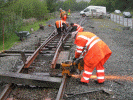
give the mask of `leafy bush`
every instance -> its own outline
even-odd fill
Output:
[[[5,3],[2,3],[2,5],[0,5],[1,9],[0,7],[0,25],[3,26],[3,22],[4,22],[4,26],[5,40],[7,39],[14,34],[15,30],[18,31],[19,31],[19,29],[23,24],[23,19],[35,18],[40,19],[44,19],[45,17],[49,18],[48,13],[49,11],[47,9],[47,5],[45,1],[35,0],[13,0],[13,1]],[[2,40],[2,31],[3,27],[0,27],[0,40]]]

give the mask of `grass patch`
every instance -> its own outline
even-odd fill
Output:
[[[29,24],[28,26],[28,24],[19,28],[19,31],[29,31],[31,33],[30,29],[33,28],[35,32],[36,31],[39,29],[39,24],[41,24],[45,26],[47,21],[45,20],[42,21],[38,21],[33,24]],[[20,42],[19,38],[15,33],[11,33],[13,34],[10,38],[10,39],[5,40],[4,43],[4,50],[8,50],[9,49],[16,43]],[[3,40],[1,40],[0,43],[0,51],[3,51]]]
[[[36,31],[39,29],[39,25],[41,24],[45,26],[46,25],[46,21],[44,20],[45,21],[40,21],[36,22],[33,24],[28,25],[28,24],[24,26],[20,27],[19,31],[29,31],[31,34],[31,30],[29,29],[33,28],[35,32]]]
[[[11,48],[14,44],[15,43],[20,41],[19,38],[20,37],[18,37],[14,34],[10,37],[11,38],[5,41],[4,42],[4,50],[7,50]],[[3,41],[0,41],[0,51],[3,51]]]

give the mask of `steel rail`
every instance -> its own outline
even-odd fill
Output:
[[[63,77],[62,82],[59,89],[57,96],[55,100],[61,100],[63,96],[65,89],[67,79],[67,75],[65,74]],[[69,32],[63,39],[63,43],[65,41],[70,34]],[[55,68],[55,65],[56,60],[54,59],[52,59],[55,60],[55,62],[53,61],[52,63],[52,65],[53,63],[52,68]],[[81,21],[80,24],[81,25],[83,21],[84,21],[86,17],[84,19],[82,18],[81,17],[79,21]],[[55,58],[56,58],[57,55],[55,55]]]
[[[62,34],[60,41],[58,42],[56,51],[52,61],[51,68],[55,68],[56,63],[57,59],[58,56],[60,51],[59,51],[62,44],[63,35]]]
[[[66,84],[67,79],[66,81],[67,77],[66,73],[63,77],[62,82],[59,89],[57,96],[55,100],[61,100],[63,96]]]
[[[42,48],[43,50],[43,47],[49,43],[51,39],[52,39],[57,36],[57,32],[56,34],[55,29],[53,33],[53,34],[52,34],[45,40],[41,46],[39,46],[39,48],[33,53],[31,57],[27,59],[26,63],[22,65],[23,66],[19,69],[20,70],[16,72],[19,73],[22,71],[22,68],[28,68],[30,65],[34,60],[37,56],[41,50]],[[58,100],[62,99],[65,88],[66,80],[66,75],[64,75],[62,79],[62,82],[60,86],[59,91],[57,95],[56,100]],[[61,40],[59,44],[58,42],[58,48],[57,46],[56,52],[54,58],[55,58],[57,59],[53,59],[54,64],[53,62],[52,64],[53,67],[51,68],[54,68],[56,63],[60,48],[61,48],[62,43],[66,40],[69,35],[68,33],[62,40],[62,42]],[[7,100],[5,99],[1,99],[1,98],[5,98],[5,95],[7,95],[7,93],[11,91],[12,88],[10,87],[13,85],[9,84],[5,87],[7,88],[4,90],[7,90],[3,92],[3,96],[0,98],[0,100]],[[51,35],[55,35],[53,36]]]
[[[54,35],[54,31],[53,34],[50,35],[43,43],[40,47],[37,48],[36,51],[28,58],[27,61],[25,62],[25,64],[24,64],[24,68],[28,68],[38,55],[39,53],[44,46],[46,46],[51,40],[57,36],[57,34]],[[52,36],[53,35],[53,36]],[[51,36],[52,36],[52,37]]]
[[[0,96],[0,100],[6,100],[6,98],[8,97],[9,94],[12,90],[13,85],[9,83],[8,84],[7,83],[3,91],[2,92]],[[43,44],[39,47],[39,49],[38,49],[40,51],[40,49],[42,49],[42,47],[44,47],[49,42],[50,39],[54,38],[57,35],[57,33],[55,33],[55,29],[51,35],[46,39],[46,41],[43,42]],[[20,67],[20,69],[17,71],[17,73],[20,73],[21,72],[22,73],[24,70],[23,68],[24,68],[25,65],[24,64]],[[52,35],[54,35],[52,38],[51,37]],[[36,52],[38,54],[39,52]],[[33,54],[35,54],[34,52]],[[33,56],[35,56],[33,55]],[[55,35],[54,34],[55,34]]]
[[[6,84],[6,85],[0,96],[0,100],[6,100],[6,99],[12,90],[13,85],[11,84]]]

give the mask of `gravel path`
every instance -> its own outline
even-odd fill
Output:
[[[130,30],[122,30],[122,27],[108,20],[96,19],[93,20],[88,18],[87,19],[82,25],[83,26],[85,31],[90,31],[94,33],[98,36],[109,46],[112,51],[112,54],[108,61],[104,64],[105,70],[105,75],[109,75],[128,76],[133,77],[133,67],[132,69],[133,63],[133,32]],[[88,91],[93,90],[98,90],[97,92],[93,92],[75,96],[76,97],[68,98],[64,97],[65,100],[132,100],[133,98],[133,83],[132,81],[122,80],[106,80],[104,84],[103,85],[99,85],[94,83],[94,80],[91,80],[89,86],[85,86],[81,85],[78,84],[76,79],[72,78],[69,78],[67,83],[66,85],[66,89],[65,94],[70,93],[79,93]],[[48,27],[46,26],[44,30],[39,30],[32,33],[29,38],[22,42],[18,43],[17,43],[9,50],[24,50],[22,49],[29,50],[35,50],[35,45],[39,39],[40,38],[45,38],[50,35],[49,34],[53,32],[54,28],[55,27]],[[54,97],[56,97],[58,90],[55,89],[49,90],[50,94],[49,92],[49,97],[43,97],[44,93],[48,93],[48,91],[45,89],[42,90],[45,92],[40,94],[39,89],[29,89],[25,87],[26,88],[21,88],[17,89],[17,91],[21,90],[17,96],[16,92],[15,91],[11,97],[20,97],[18,100],[46,100],[41,98],[53,98],[52,100],[54,100]],[[17,56],[19,57],[4,57],[0,58],[0,71],[11,71],[12,67],[14,66],[14,62],[19,61],[21,61],[21,57]],[[68,22],[76,22],[80,18],[72,17],[74,18],[69,18]],[[56,19],[52,19],[47,22],[48,25],[49,23],[54,25],[54,22],[59,19],[58,18]],[[101,91],[104,88],[112,91],[112,95],[105,92]],[[73,58],[74,54],[75,46],[73,46],[70,51],[71,51],[71,55]],[[74,13],[73,12],[72,16],[77,16],[80,14]],[[93,73],[94,75],[95,73],[95,69]],[[32,95],[27,95],[28,93]],[[24,95],[19,95],[22,94]]]

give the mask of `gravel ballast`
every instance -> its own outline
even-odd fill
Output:
[[[133,77],[133,67],[132,69],[133,63],[133,34],[132,30],[122,30],[122,27],[117,24],[112,22],[108,19],[104,20],[105,19],[92,19],[86,18],[86,21],[81,25],[84,27],[84,31],[88,31],[92,32],[98,36],[108,45],[112,52],[112,54],[108,61],[104,64],[105,70],[105,75],[107,76],[109,75],[118,76]],[[90,91],[97,90],[96,92],[91,92],[74,96],[69,98],[65,96],[64,95],[64,100],[132,100],[133,98],[133,82],[129,80],[130,81],[124,80],[115,80],[117,79],[111,80],[106,80],[104,84],[100,85],[95,83],[93,79],[90,80],[89,86],[86,86],[78,84],[77,79],[70,77],[67,81],[65,92],[64,94],[73,93],[78,93]],[[10,97],[14,97],[18,100],[45,100],[46,98],[50,98],[53,100],[55,100],[58,89],[50,89],[48,90],[44,88],[42,89],[37,88],[17,87],[19,88],[15,88]],[[26,39],[22,42],[17,43],[9,50],[35,50],[35,44],[38,42],[39,38],[44,38],[46,39],[49,35],[49,34],[53,32],[55,28],[46,26],[45,25],[44,30],[38,30],[34,32]],[[14,68],[14,63],[18,61],[22,61],[20,56],[10,56],[8,57],[1,57],[0,60],[0,71],[10,71]],[[76,23],[77,22],[79,18],[77,17],[70,17],[68,21]],[[70,51],[72,59],[74,56],[75,45],[74,44]],[[54,24],[56,20],[59,20],[59,18],[55,18],[57,19],[52,19],[47,22],[47,24]],[[72,13],[71,16],[79,16],[79,13]],[[111,94],[109,94],[102,89],[108,89],[106,90],[111,91]],[[49,93],[47,97],[44,97],[44,94],[46,94]],[[95,69],[93,73],[95,76]]]

